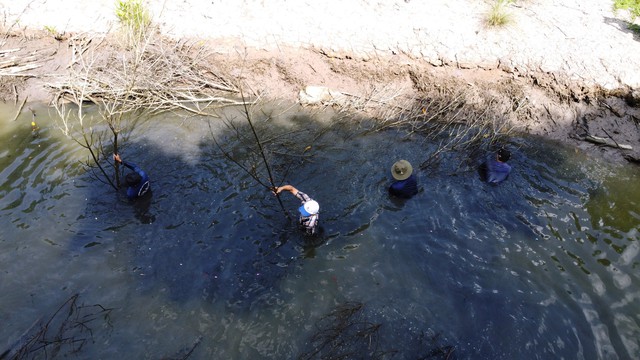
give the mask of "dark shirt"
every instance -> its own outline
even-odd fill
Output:
[[[124,161],[122,163],[123,165],[139,174],[141,178],[141,180],[137,185],[133,186],[129,186],[127,190],[127,197],[131,200],[144,195],[150,188],[150,180],[147,174],[139,167],[136,164]]]
[[[408,199],[417,194],[418,190],[417,182],[416,177],[412,174],[410,177],[404,180],[397,180],[392,183],[389,188],[389,193],[395,196]]]
[[[318,224],[319,218],[319,214],[314,214],[310,216],[304,216],[300,215],[299,222],[300,227],[309,235],[315,235]],[[307,202],[312,200],[308,195],[300,191],[299,191],[294,195],[301,201],[303,205]]]
[[[487,182],[493,184],[497,184],[503,181],[507,178],[510,173],[511,169],[510,165],[504,162],[499,162],[496,158],[496,154],[490,154],[487,159],[486,164],[486,170]]]

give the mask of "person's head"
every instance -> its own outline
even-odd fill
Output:
[[[392,165],[391,171],[392,175],[395,180],[405,180],[411,176],[413,170],[411,165],[408,161],[404,160],[399,160]]]
[[[319,204],[315,200],[311,200],[306,202],[301,206],[299,207],[299,211],[302,216],[308,217],[317,214],[319,211]]]
[[[142,179],[140,175],[138,173],[132,172],[133,173],[128,173],[125,178],[125,180],[128,186],[133,187],[137,186],[141,181]]]
[[[511,155],[509,151],[508,150],[504,148],[500,148],[497,152],[497,160],[501,162],[505,162],[509,160]]]

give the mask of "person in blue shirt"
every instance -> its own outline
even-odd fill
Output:
[[[413,173],[412,165],[406,160],[399,160],[393,164],[391,171],[392,175],[395,180],[389,187],[389,193],[394,196],[407,199],[417,194],[418,190],[417,181],[415,176]]]
[[[510,158],[511,154],[508,150],[504,148],[500,148],[495,154],[489,154],[486,163],[486,179],[488,183],[493,184],[498,184],[505,180],[509,175],[512,169],[510,165],[506,163]]]
[[[279,194],[283,190],[289,191],[293,195],[299,199],[302,203],[298,210],[300,214],[299,223],[300,227],[304,230],[307,235],[316,235],[319,223],[319,203],[312,199],[306,194],[300,191],[291,185],[282,185],[284,186],[277,187],[273,190],[275,194]]]
[[[135,164],[130,162],[122,161],[122,160],[119,154],[113,154],[114,160],[128,168],[134,171],[129,173],[125,177],[125,181],[128,187],[127,190],[127,196],[129,200],[133,200],[137,198],[141,197],[147,193],[150,189],[150,180],[147,174],[139,167]]]

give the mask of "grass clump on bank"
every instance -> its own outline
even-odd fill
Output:
[[[615,0],[613,6],[614,14],[621,10],[628,12],[629,17],[628,24],[628,28],[635,33],[640,35],[640,25],[634,24],[634,22],[640,15],[640,0]]]
[[[118,0],[116,3],[116,7],[115,14],[123,28],[129,37],[134,40],[142,38],[151,24],[151,15],[144,5],[141,0]]]
[[[615,0],[613,6],[615,11],[621,10],[625,10],[629,11],[632,21],[639,17],[640,17],[640,0]]]
[[[500,27],[505,26],[512,22],[512,18],[511,14],[507,11],[507,7],[514,1],[512,0],[497,0],[488,13],[486,20],[486,24],[491,27]]]

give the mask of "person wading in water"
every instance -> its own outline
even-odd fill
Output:
[[[298,210],[300,214],[299,223],[300,227],[304,230],[307,235],[315,235],[317,232],[319,221],[319,203],[312,199],[306,194],[300,191],[291,185],[283,185],[274,189],[273,191],[276,195],[284,190],[288,191],[299,199],[302,203]]]
[[[125,176],[125,181],[128,187],[127,190],[127,196],[129,200],[133,200],[137,198],[141,197],[150,191],[150,180],[147,174],[139,167],[135,163],[127,162],[122,160],[119,154],[114,154],[113,156],[114,160],[128,168],[134,171],[129,173]]]

